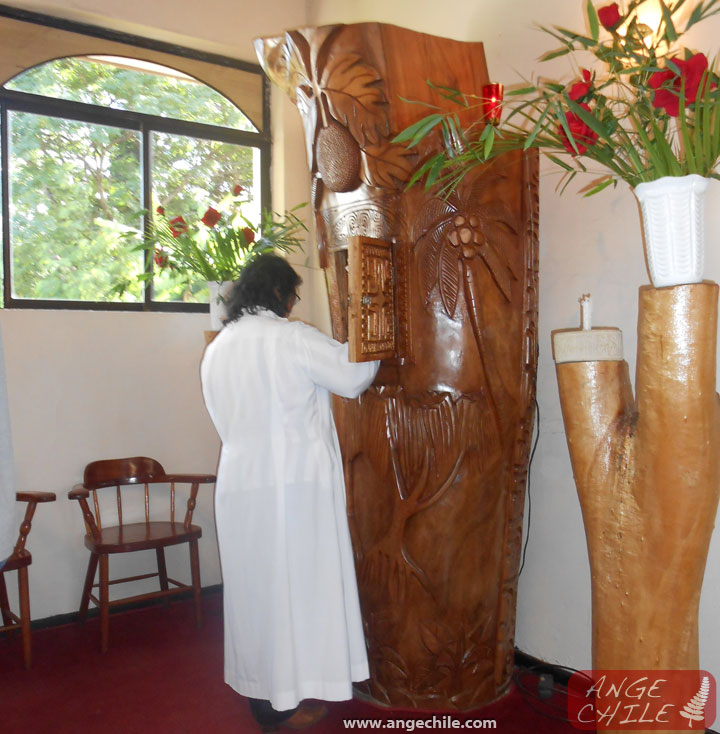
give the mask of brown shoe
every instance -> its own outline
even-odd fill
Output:
[[[299,730],[313,726],[317,723],[327,714],[328,710],[326,706],[322,704],[309,704],[305,705],[301,705],[299,709],[281,724],[282,727]]]

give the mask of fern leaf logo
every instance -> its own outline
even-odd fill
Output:
[[[699,690],[691,700],[683,708],[678,714],[688,719],[688,727],[692,726],[693,721],[703,721],[704,717],[704,709],[708,698],[710,685],[708,676],[704,676]]]

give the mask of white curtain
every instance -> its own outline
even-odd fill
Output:
[[[8,400],[4,353],[2,341],[2,334],[0,331],[0,563],[11,554],[16,540],[19,527],[16,518],[15,477]]]

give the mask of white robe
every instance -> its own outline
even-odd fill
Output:
[[[269,700],[277,711],[292,708],[302,699],[343,700],[352,698],[352,681],[365,680],[369,674],[346,510],[341,454],[331,411],[330,391],[345,397],[356,397],[371,384],[380,363],[349,363],[347,347],[301,322],[291,322],[266,310],[245,316],[225,327],[206,350],[200,369],[205,403],[222,441],[215,500],[217,531],[224,585],[225,681],[241,695]]]

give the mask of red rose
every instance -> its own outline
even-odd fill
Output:
[[[154,262],[160,269],[164,268],[168,266],[168,257],[166,253],[162,250],[156,250],[154,256]]]
[[[242,229],[242,233],[244,237],[247,245],[251,243],[255,240],[255,233],[250,227],[246,227]]]
[[[597,9],[597,14],[601,24],[608,30],[613,30],[620,24],[623,19],[617,3],[613,3],[611,4]]]
[[[569,111],[566,115],[567,125],[572,135],[577,151],[576,151],[566,133],[562,124],[558,124],[558,134],[561,138],[566,150],[573,155],[584,154],[589,147],[593,146],[597,140],[598,136],[579,116]],[[580,106],[589,113],[590,109],[587,104],[581,102]]]
[[[177,216],[168,222],[173,237],[177,238],[179,236],[184,233],[188,231],[188,226],[186,222],[182,216]]]
[[[160,206],[158,206],[156,210],[157,213],[161,215],[164,215],[165,213],[164,207]]]
[[[239,196],[243,191],[244,190],[242,186],[238,184],[234,186],[233,191],[233,195],[235,196]]]
[[[652,104],[657,108],[664,108],[668,115],[675,117],[679,116],[679,95],[684,81],[685,106],[695,101],[702,77],[708,67],[707,57],[702,53],[698,53],[686,60],[675,58],[671,59],[672,63],[680,69],[680,74],[669,68],[654,73],[650,76],[649,84],[655,91]]]
[[[209,207],[206,211],[201,220],[203,224],[210,228],[214,227],[220,220],[222,215],[215,208]]]
[[[574,83],[570,88],[568,95],[571,100],[578,101],[589,94],[591,87],[591,74],[589,70],[583,68],[582,73],[582,77],[583,81]]]

